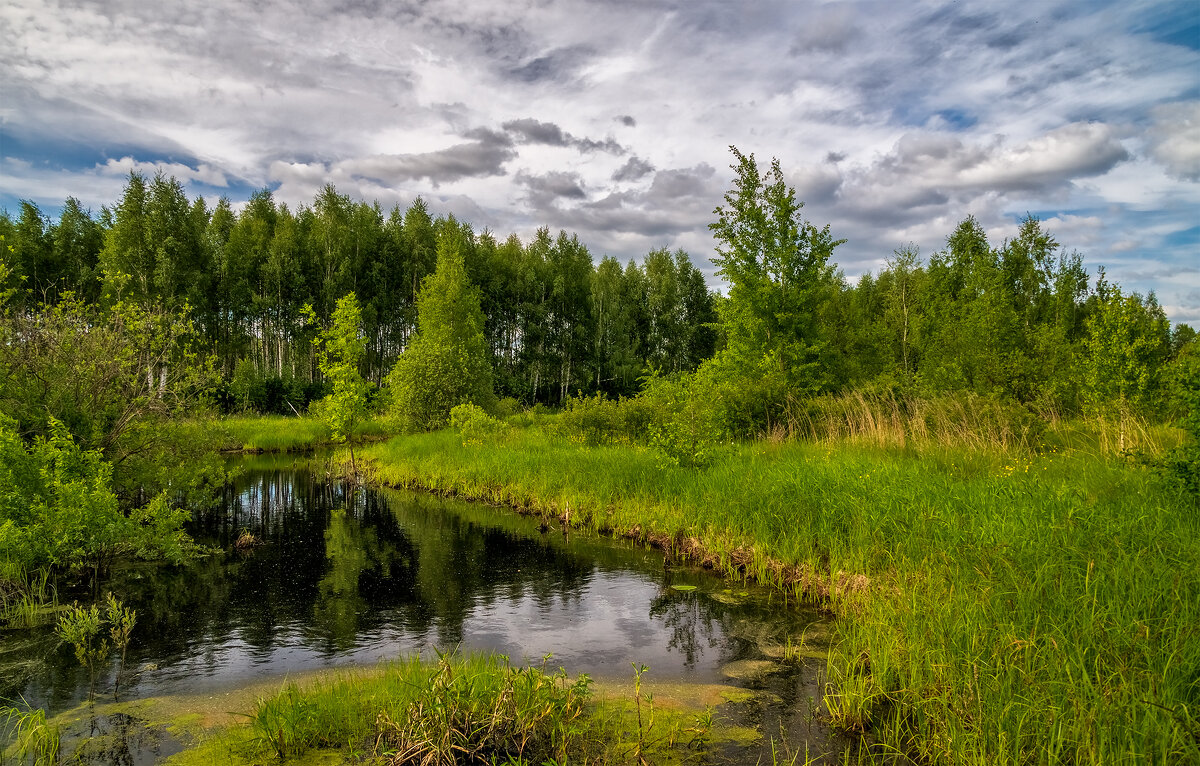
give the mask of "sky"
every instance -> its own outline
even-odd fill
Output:
[[[192,194],[241,202],[262,187],[293,207],[308,203],[326,182],[354,198],[405,208],[421,195],[436,214],[452,213],[480,230],[529,237],[540,226],[577,233],[595,257],[639,258],[654,248],[684,248],[718,290],[709,225],[733,179],[731,145],[756,156],[761,168],[778,158],[810,221],[847,240],[833,255],[849,279],[882,268],[895,249],[912,242],[927,259],[968,214],[979,219],[994,246],[1014,235],[1023,216],[1036,215],[1067,251],[1077,250],[1128,291],[1155,291],[1170,319],[1200,327],[1200,0],[883,2],[578,0],[328,0],[82,1],[5,0],[0,9],[0,203],[11,212],[26,198],[54,216],[69,195],[95,210],[118,201],[130,171],[175,175]]]

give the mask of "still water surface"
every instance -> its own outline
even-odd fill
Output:
[[[186,567],[131,565],[118,569],[103,587],[120,594],[138,615],[122,682],[122,698],[204,692],[315,669],[368,665],[402,654],[455,648],[501,652],[516,662],[543,663],[602,678],[632,679],[632,662],[648,665],[647,679],[769,687],[781,715],[819,696],[818,662],[786,666],[762,680],[730,677],[740,661],[776,657],[785,640],[824,632],[819,613],[784,604],[777,594],[721,579],[699,570],[669,566],[661,553],[623,542],[562,531],[502,510],[418,493],[350,489],[324,478],[319,463],[276,457],[241,459],[242,475],[226,491],[223,505],[195,516],[190,530],[198,540],[221,551]],[[53,713],[78,704],[86,695],[88,680],[67,646],[55,647],[52,630],[9,631],[0,655],[0,697],[24,699]],[[240,550],[234,543],[247,531],[261,544]],[[111,689],[116,667],[112,664],[97,687]]]

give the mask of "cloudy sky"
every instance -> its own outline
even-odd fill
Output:
[[[655,247],[683,247],[712,278],[710,220],[731,179],[729,144],[756,155],[764,165],[777,156],[813,220],[847,241],[834,256],[849,277],[878,268],[897,246],[913,241],[925,256],[940,249],[958,221],[975,214],[998,245],[1027,213],[1038,215],[1066,248],[1078,250],[1130,290],[1156,291],[1172,319],[1200,325],[1200,1],[1078,0],[911,2],[462,0],[209,0],[194,2],[4,0],[0,16],[0,207],[31,199],[53,216],[69,194],[97,209],[118,199],[129,171],[162,169],[184,181],[191,193],[240,201],[264,186],[288,204],[307,203],[326,181],[353,197],[406,206],[417,196],[482,228],[528,237],[539,225],[576,232],[596,256],[638,257]]]

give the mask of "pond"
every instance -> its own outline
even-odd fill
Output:
[[[121,681],[121,698],[202,694],[321,669],[371,665],[402,654],[453,649],[495,651],[514,660],[632,684],[634,662],[649,667],[645,679],[681,684],[721,684],[770,692],[738,707],[736,714],[765,733],[824,738],[813,726],[811,713],[819,704],[823,662],[816,658],[831,628],[821,612],[785,603],[779,594],[669,563],[663,553],[627,542],[576,533],[504,510],[420,493],[350,488],[326,477],[321,461],[280,457],[239,458],[241,471],[221,506],[195,515],[189,529],[197,540],[220,551],[186,567],[134,564],[118,567],[101,587],[119,594],[138,614]],[[57,713],[85,700],[89,681],[68,646],[57,646],[51,628],[4,632],[0,656],[0,695]],[[813,659],[782,663],[785,646],[816,648]],[[117,671],[115,660],[101,672],[97,690],[111,695]]]

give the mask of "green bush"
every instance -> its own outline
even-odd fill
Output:
[[[522,412],[523,408],[518,400],[510,396],[499,400],[495,406],[494,413],[495,417],[502,419],[506,419],[514,416]]]
[[[579,396],[567,400],[555,424],[556,432],[574,442],[591,446],[618,444],[637,445],[649,444],[653,426],[664,420],[665,416],[657,410],[653,402],[644,397],[607,399],[598,393],[590,397]]]
[[[463,439],[464,444],[480,444],[503,433],[508,427],[505,422],[489,415],[483,408],[469,402],[453,407],[450,411],[450,427],[459,432]]]
[[[1171,372],[1172,395],[1174,407],[1182,413],[1180,424],[1185,432],[1185,442],[1168,454],[1164,462],[1166,473],[1181,485],[1196,499],[1200,501],[1200,344],[1193,340],[1179,356]]]
[[[558,432],[572,441],[590,446],[618,443],[622,441],[624,436],[619,401],[605,399],[601,393],[590,397],[578,396],[566,400],[556,423]]]
[[[124,514],[112,489],[112,468],[97,451],[82,451],[61,423],[51,418],[48,437],[38,437],[28,449],[17,434],[14,421],[0,414],[0,558],[31,567],[89,565],[97,568],[116,556],[125,554],[181,561],[194,551],[194,544],[182,529],[184,513],[171,508],[164,495],[158,495],[146,506]]]
[[[720,400],[712,396],[708,381],[698,374],[683,374],[666,378],[653,374],[645,380],[643,394],[639,397],[652,413],[648,424],[649,442],[670,464],[683,467],[702,467],[712,462],[725,438],[726,430],[722,420]]]

